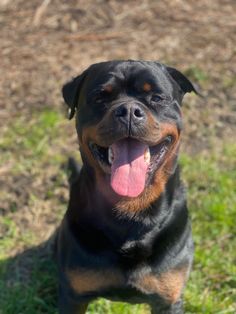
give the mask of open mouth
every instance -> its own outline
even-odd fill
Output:
[[[142,193],[146,185],[150,182],[152,175],[161,165],[163,163],[173,141],[173,137],[170,135],[165,136],[159,143],[153,146],[149,146],[146,144],[135,139],[127,138],[120,140],[107,147],[103,147],[91,142],[89,144],[90,149],[95,159],[97,160],[104,172],[111,175],[111,181],[110,183],[113,190],[118,194],[122,196],[135,197]]]

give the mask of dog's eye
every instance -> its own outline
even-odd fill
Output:
[[[102,97],[100,96],[102,95],[96,95],[94,98],[94,102],[97,103],[102,103],[103,101]]]
[[[154,102],[159,102],[163,100],[165,98],[163,97],[162,96],[158,94],[154,94],[153,96],[152,94],[151,101]]]
[[[104,101],[103,97],[104,99],[104,95],[100,92],[99,92],[95,94],[93,98],[93,100],[94,102],[100,104],[98,103],[102,103]]]
[[[109,99],[110,94],[111,93],[109,93],[105,90],[101,90],[97,92],[94,96],[93,101],[99,104],[100,103],[105,102],[103,101],[107,100],[108,97]]]

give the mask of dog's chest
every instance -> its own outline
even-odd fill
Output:
[[[146,295],[157,295],[169,303],[175,303],[180,297],[182,293],[188,275],[188,271],[189,271],[187,267],[184,267],[180,269],[174,269],[161,273],[155,273],[151,270],[141,269],[130,276],[128,283],[130,285]]]
[[[98,269],[82,269],[78,268],[75,270],[67,272],[67,277],[72,288],[79,295],[93,294],[96,296],[104,296],[108,291],[126,290],[131,288],[147,296],[150,295],[157,295],[169,303],[175,303],[180,297],[184,287],[187,278],[188,268],[175,269],[159,274],[155,273],[148,267],[139,268],[139,269],[132,272],[125,272],[118,268],[111,268],[96,270]]]

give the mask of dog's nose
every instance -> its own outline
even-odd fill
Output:
[[[146,116],[144,111],[139,105],[135,104],[123,104],[116,108],[114,113],[116,118],[121,119],[119,120],[127,121],[140,122],[145,119],[145,115]]]

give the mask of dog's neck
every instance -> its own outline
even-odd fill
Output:
[[[115,194],[110,187],[108,178],[104,177],[97,180],[95,174],[89,169],[83,166],[78,180],[71,186],[70,199],[70,204],[69,208],[73,215],[78,217],[84,214],[87,216],[92,215],[97,215],[97,217],[106,216],[110,218],[114,217],[121,216],[123,212],[119,212],[119,203],[123,200],[120,196]],[[169,208],[172,206],[172,201],[179,192],[180,186],[179,170],[176,166],[175,172],[169,177],[164,191],[151,205],[140,212],[140,216],[149,216],[150,212],[154,215],[159,212],[158,211],[160,200],[166,199]],[[138,213],[135,217],[138,218]],[[176,184],[177,180],[179,184]],[[181,195],[182,193],[182,187],[181,189]]]
[[[181,184],[177,184],[179,181],[179,172],[178,168],[173,175],[171,175],[166,185],[166,189],[152,205],[138,214],[134,216],[125,215],[118,212],[105,197],[101,194],[99,189],[95,189],[96,183],[88,174],[87,170],[82,168],[79,179],[71,187],[71,191],[69,208],[66,215],[69,223],[72,229],[77,235],[82,230],[92,234],[98,232],[103,235],[112,246],[112,247],[123,246],[132,241],[138,241],[137,243],[151,234],[158,234],[164,225],[170,225],[169,219],[172,217],[174,211],[180,211],[180,218],[184,214],[185,208],[185,201],[184,192]],[[132,229],[131,237],[130,239],[130,231]],[[181,224],[186,222],[182,221]]]

